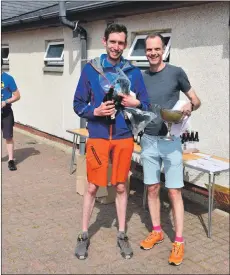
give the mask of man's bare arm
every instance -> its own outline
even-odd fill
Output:
[[[11,104],[19,100],[21,96],[20,97],[20,93],[18,89],[12,93],[12,97],[6,100],[7,101],[2,101],[1,104],[1,108],[3,108],[7,105],[5,104]]]
[[[192,109],[193,111],[198,109],[201,105],[201,101],[200,100],[196,94],[195,90],[192,88],[186,93],[185,94],[188,98],[192,104],[193,108]]]
[[[192,88],[186,93],[185,94],[188,98],[191,101],[187,103],[181,108],[181,110],[185,116],[190,116],[192,111],[194,111],[198,109],[201,105],[201,101],[200,100],[196,94],[193,88]]]

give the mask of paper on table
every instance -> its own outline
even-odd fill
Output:
[[[171,134],[178,137],[186,130],[190,128],[190,116],[189,118],[188,116],[184,118],[182,122],[177,124],[173,123],[171,129]],[[188,102],[184,100],[178,100],[177,102],[172,109],[173,110],[180,110],[182,106],[186,104]]]
[[[186,162],[186,164],[188,164],[198,168],[204,169],[211,172],[218,172],[226,170],[229,170],[229,163],[219,160],[211,158],[200,158],[202,159],[191,160]]]
[[[205,159],[209,159],[213,156],[207,154],[199,153],[193,153],[196,155],[201,157]]]

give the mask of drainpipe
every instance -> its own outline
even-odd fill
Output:
[[[75,37],[80,36],[81,48],[81,72],[86,62],[87,64],[87,33],[85,29],[77,23],[79,23],[79,21],[75,22],[69,21],[66,17],[66,10],[65,1],[59,1],[59,16],[60,20],[63,25],[67,26],[73,30],[73,37]],[[81,137],[80,136],[80,140],[79,151],[80,155],[84,155],[85,153],[85,138]],[[86,126],[86,121],[84,118],[80,118],[80,128],[85,128]]]

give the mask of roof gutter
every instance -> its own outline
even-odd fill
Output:
[[[59,1],[59,17],[62,24],[72,29],[73,33],[73,37],[80,36],[81,46],[81,72],[87,61],[87,33],[85,29],[81,26],[79,25],[79,21],[75,22],[73,22],[67,19],[66,16],[66,10],[65,1]],[[81,137],[80,136],[79,153],[82,155],[86,154],[85,153],[85,138]],[[86,126],[86,120],[82,118],[80,118],[80,128],[85,128]]]

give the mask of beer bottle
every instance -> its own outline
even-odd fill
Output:
[[[103,100],[103,102],[110,101],[112,101],[114,96],[114,88],[112,85],[109,90],[106,94]],[[115,124],[115,114],[114,114],[110,116],[107,116],[105,117],[106,121],[109,125],[114,124]]]

